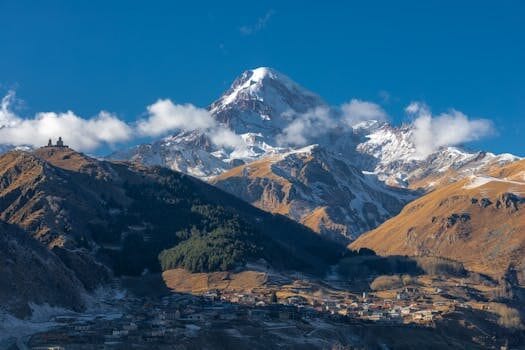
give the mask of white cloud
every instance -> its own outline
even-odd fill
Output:
[[[281,145],[305,145],[313,138],[323,135],[333,129],[337,124],[336,120],[331,116],[332,112],[330,108],[326,107],[318,107],[298,116],[289,124],[284,128],[282,133],[276,138]]]
[[[413,102],[404,110],[410,115],[414,115],[412,140],[414,143],[418,157],[424,158],[435,151],[444,146],[452,146],[480,139],[494,133],[494,127],[491,121],[486,119],[469,119],[468,116],[461,112],[453,109],[447,113],[443,113],[437,116],[433,116],[429,108],[424,104],[417,102]]]
[[[318,107],[295,117],[291,123],[284,128],[282,133],[277,138],[280,145],[295,145],[300,146],[305,145],[311,142],[316,138],[326,134],[336,129],[348,130],[360,122],[371,120],[377,120],[382,121],[387,119],[387,114],[379,105],[369,102],[356,99],[352,99],[351,101],[335,108],[327,107]]]
[[[113,114],[103,111],[93,118],[85,119],[76,115],[70,111],[63,113],[48,112],[36,114],[34,118],[22,118],[12,111],[12,106],[16,99],[14,91],[9,91],[0,104],[0,143],[3,144],[40,146],[46,144],[48,139],[62,136],[73,147],[79,150],[92,150],[103,144],[111,144],[128,140],[132,134],[132,129]]]
[[[159,136],[177,130],[191,131],[196,130],[200,130],[206,132],[214,144],[219,146],[232,147],[237,147],[241,145],[242,141],[241,137],[229,129],[218,124],[211,115],[208,110],[196,107],[190,104],[178,105],[174,104],[170,99],[160,100],[147,107],[149,114],[148,118],[139,120],[136,128],[139,135],[144,136]]]
[[[159,136],[178,129],[190,131],[200,129],[204,130],[215,126],[215,122],[207,110],[196,107],[190,104],[176,105],[170,100],[166,99],[162,99],[147,107],[149,114],[149,118],[140,120],[137,124],[137,132],[143,136]]]
[[[244,147],[244,143],[241,137],[228,128],[222,127],[216,127],[209,132],[210,138],[212,142],[218,146],[221,146],[235,148],[240,148]]]
[[[430,111],[429,107],[425,104],[421,102],[412,102],[405,108],[405,112],[410,115],[418,117],[426,115],[430,115]]]
[[[3,125],[0,129],[0,143],[4,144],[21,145],[29,145],[37,147],[46,144],[48,139],[61,136],[68,142],[71,147],[83,151],[89,151],[95,149],[103,144],[110,144],[125,141],[131,137],[132,131],[130,127],[115,116],[107,112],[103,111],[93,118],[85,119],[80,117],[69,111],[65,113],[58,113],[52,112],[38,113],[34,118],[28,119],[21,118],[13,113],[9,108],[10,102],[4,98],[2,102],[0,117]]]
[[[11,108],[16,98],[15,92],[11,89],[2,99],[0,105],[0,128],[5,126],[9,126],[13,124],[17,118],[15,114],[12,112]]]
[[[373,120],[383,121],[387,119],[387,115],[385,111],[378,105],[374,103],[369,102],[356,99],[352,99],[349,103],[346,103],[341,106],[342,116],[342,120],[346,125],[350,127],[364,121]]]
[[[62,136],[68,145],[79,151],[92,151],[102,146],[128,141],[138,137],[157,137],[176,130],[190,131],[195,130],[203,130],[217,146],[238,148],[243,146],[242,138],[226,127],[217,124],[208,111],[190,104],[178,105],[169,100],[160,100],[147,107],[148,117],[140,120],[133,126],[120,119],[115,115],[108,112],[102,111],[92,118],[83,118],[70,111],[64,113],[48,112],[37,113],[33,118],[22,118],[12,111],[12,107],[16,99],[15,93],[11,90],[0,102],[0,144],[40,146],[47,144],[48,139]]]

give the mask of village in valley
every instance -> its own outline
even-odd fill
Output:
[[[51,330],[32,336],[28,343],[32,349],[92,349],[95,343],[99,348],[147,348],[152,347],[189,349],[205,347],[209,345],[232,348],[239,344],[250,344],[255,348],[279,347],[318,348],[332,348],[353,349],[366,348],[370,345],[362,342],[372,334],[384,334],[393,337],[399,332],[413,332],[425,338],[432,337],[433,331],[448,320],[465,319],[466,315],[490,308],[488,303],[461,302],[460,292],[472,294],[473,287],[460,278],[452,281],[424,276],[418,286],[407,286],[393,290],[353,293],[343,289],[338,281],[331,282],[302,279],[291,280],[278,286],[268,280],[266,285],[243,290],[225,289],[208,289],[195,294],[171,292],[161,297],[131,296],[118,300],[106,300],[107,305],[119,311],[118,316],[109,318],[102,315],[86,320],[72,315],[58,316],[54,320],[58,326]],[[504,346],[486,330],[477,328],[479,344]]]

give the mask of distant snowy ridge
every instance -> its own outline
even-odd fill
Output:
[[[482,172],[494,165],[503,165],[521,159],[520,157],[505,153],[498,155],[488,152],[473,152],[464,150],[458,147],[443,147],[423,159],[419,157],[412,139],[413,130],[411,125],[403,125],[399,127],[392,127],[386,123],[365,135],[365,141],[358,144],[356,149],[359,153],[371,156],[377,161],[369,170],[376,174],[381,180],[400,187],[408,187],[410,183],[423,178],[443,174],[450,170],[457,170],[457,175],[461,177]]]

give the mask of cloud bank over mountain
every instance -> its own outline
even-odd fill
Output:
[[[197,107],[191,104],[176,104],[168,99],[160,99],[147,107],[147,116],[132,123],[125,122],[116,115],[106,111],[100,111],[97,115],[86,118],[78,115],[71,111],[61,112],[38,112],[32,117],[23,117],[12,111],[16,100],[15,92],[11,91],[2,100],[0,106],[0,144],[9,145],[27,145],[37,147],[46,143],[49,138],[63,136],[73,148],[83,151],[93,151],[102,146],[113,145],[146,137],[159,137],[178,130],[185,131],[203,130],[217,146],[234,148],[243,147],[242,138],[226,126],[218,123],[207,109]],[[493,123],[487,119],[471,119],[463,113],[453,109],[445,113],[434,116],[426,104],[419,102],[413,102],[404,109],[409,116],[413,117],[413,140],[419,157],[424,158],[441,147],[457,145],[495,134]],[[288,116],[290,123],[283,128],[277,139],[278,143],[283,146],[302,146],[335,129],[350,129],[359,123],[371,120],[388,121],[388,115],[380,105],[366,101],[353,99],[337,107],[322,106],[309,110],[303,114]]]
[[[182,130],[186,131],[201,130],[206,131],[214,143],[219,146],[236,147],[242,145],[242,139],[231,130],[217,123],[208,110],[196,107],[190,104],[176,105],[170,99],[159,100],[147,108],[149,115],[146,119],[139,120],[136,127],[138,134],[144,136],[161,136],[176,130]]]
[[[26,145],[38,147],[47,143],[48,139],[63,136],[72,148],[82,151],[93,151],[104,145],[112,145],[144,137],[156,137],[165,135],[176,130],[190,131],[195,130],[204,130],[217,146],[236,147],[241,144],[241,138],[229,129],[217,124],[206,109],[196,107],[190,104],[175,104],[169,100],[159,100],[147,107],[148,116],[133,123],[127,123],[111,113],[104,111],[99,112],[96,116],[86,118],[76,115],[73,111],[61,112],[40,112],[31,118],[25,118],[16,114],[12,109],[16,99],[15,93],[11,91],[2,99],[0,106],[0,144],[17,145]]]
[[[452,109],[448,112],[433,116],[428,106],[420,102],[413,102],[405,108],[406,113],[415,117],[413,124],[413,140],[419,157],[424,158],[438,149],[443,146],[452,146],[480,139],[495,133],[495,129],[492,121],[485,119],[471,119],[462,112]]]
[[[3,98],[0,110],[0,144],[40,146],[46,144],[48,139],[61,135],[66,137],[71,146],[77,149],[89,151],[97,148],[103,144],[113,144],[131,139],[133,132],[131,127],[115,115],[105,111],[99,112],[96,116],[89,118],[84,118],[71,111],[57,113],[53,112],[39,112],[32,118],[22,118],[10,109],[15,100],[15,92],[10,92]]]
[[[302,146],[307,144],[317,137],[324,135],[337,128],[342,129],[349,129],[361,122],[370,120],[385,121],[388,119],[387,113],[378,105],[374,103],[356,99],[352,99],[351,101],[343,104],[339,107],[320,107],[310,110],[303,114],[294,117],[292,122],[288,125],[278,137],[278,140],[281,145],[295,145]]]

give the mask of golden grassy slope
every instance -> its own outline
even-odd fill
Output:
[[[192,293],[199,294],[207,291],[216,289],[221,290],[236,291],[240,292],[253,290],[252,289],[261,287],[267,282],[267,274],[262,272],[250,271],[244,271],[237,273],[222,272],[202,273],[192,273],[182,269],[173,269],[162,272],[162,277],[167,287],[175,292],[184,293]]]
[[[396,216],[375,229],[361,236],[349,246],[353,249],[367,247],[382,255],[400,254],[405,255],[433,255],[446,257],[463,262],[468,269],[497,276],[505,272],[510,263],[524,270],[525,266],[525,206],[523,202],[525,195],[525,159],[494,170],[491,174],[494,178],[488,178],[485,183],[478,178],[470,177],[442,187],[410,203]],[[491,205],[481,205],[487,201],[491,201]]]

